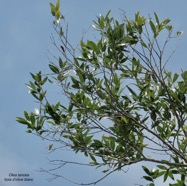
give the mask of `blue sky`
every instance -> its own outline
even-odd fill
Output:
[[[75,185],[62,179],[60,179],[50,182],[46,180],[49,176],[46,174],[36,172],[42,167],[48,167],[46,143],[32,135],[25,133],[26,127],[15,122],[16,116],[22,116],[23,110],[32,111],[37,106],[32,98],[28,93],[28,88],[24,85],[29,81],[30,77],[29,72],[34,72],[47,69],[48,60],[46,54],[48,49],[52,49],[52,45],[50,39],[50,34],[54,32],[51,24],[53,19],[50,13],[49,5],[49,1],[33,0],[0,0],[1,4],[0,9],[0,22],[1,26],[0,31],[0,100],[1,104],[0,115],[0,186],[25,186],[42,185],[49,186],[53,185],[60,186],[64,185],[69,186]],[[187,66],[187,54],[186,50],[187,36],[187,20],[186,22],[187,12],[186,10],[187,4],[186,0],[174,1],[164,0],[166,1],[157,0],[153,1],[147,0],[118,0],[114,1],[110,0],[92,0],[88,1],[84,0],[71,0],[61,2],[62,11],[69,23],[70,34],[69,38],[73,44],[78,43],[82,35],[82,31],[88,29],[94,19],[100,14],[105,14],[110,8],[112,11],[112,16],[119,18],[120,11],[119,8],[123,9],[131,19],[138,10],[144,15],[147,16],[155,11],[160,18],[170,18],[175,29],[184,31],[179,47],[169,65],[170,68],[179,72],[181,69],[185,70]],[[116,173],[97,185],[101,186],[106,185],[111,186],[115,184],[120,186],[125,185],[133,185],[140,182],[136,179],[142,176],[138,164],[131,168],[127,174]],[[77,167],[70,167],[63,170],[62,174],[70,178],[74,178],[78,181],[83,181],[85,177],[92,182],[96,176],[102,176],[102,173]],[[30,178],[34,178],[34,182],[5,182],[3,178],[8,178],[10,173],[16,174],[21,173],[30,174]],[[61,155],[65,158],[71,155],[62,153]],[[79,155],[78,159],[83,158]]]

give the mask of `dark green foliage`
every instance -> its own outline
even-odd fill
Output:
[[[54,44],[61,52],[60,56],[56,62],[49,64],[50,75],[42,75],[42,73],[31,74],[33,80],[27,84],[31,94],[39,103],[40,115],[24,112],[24,118],[18,117],[17,121],[27,126],[30,132],[36,133],[43,137],[47,135],[46,139],[58,142],[76,153],[82,153],[91,160],[90,165],[99,168],[103,168],[103,173],[108,174],[118,170],[119,171],[129,165],[140,162],[152,162],[157,164],[156,170],[150,170],[144,166],[142,167],[146,175],[143,178],[148,181],[150,186],[155,186],[154,180],[162,176],[164,183],[169,178],[174,181],[169,185],[185,185],[185,177],[187,173],[186,159],[187,135],[186,117],[187,107],[186,99],[187,89],[187,71],[183,71],[181,75],[167,71],[166,64],[170,58],[164,55],[164,51],[171,37],[173,29],[168,23],[171,21],[167,19],[160,21],[156,13],[154,13],[154,19],[147,19],[138,12],[135,16],[135,20],[129,20],[124,16],[123,20],[120,22],[110,16],[110,10],[106,16],[99,16],[94,23],[94,28],[100,33],[96,41],[86,40],[80,40],[79,55],[77,56],[75,50],[67,40],[66,34],[62,33],[62,26],[54,21],[54,27],[60,38],[61,44],[59,48],[54,40]],[[49,83],[47,89],[54,84],[59,85],[62,89],[62,98],[55,104],[50,103],[47,97],[47,90],[44,90],[44,85]],[[59,10],[60,2],[58,1],[56,5],[50,4],[52,14],[57,20],[64,19]],[[159,36],[167,33],[167,39],[159,44]],[[49,151],[55,150],[54,144],[49,143]],[[176,180],[176,175],[180,175],[182,180]],[[166,155],[164,156],[154,156],[155,153]],[[64,48],[62,52],[60,48]]]

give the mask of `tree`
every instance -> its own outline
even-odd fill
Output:
[[[169,178],[173,180],[169,185],[172,186],[185,186],[185,178],[187,174],[187,127],[186,123],[187,103],[186,99],[187,91],[187,71],[182,71],[180,75],[167,70],[166,66],[177,48],[177,43],[169,55],[167,48],[169,42],[174,39],[178,41],[182,32],[177,32],[175,35],[169,19],[161,21],[155,12],[152,19],[141,16],[139,12],[135,14],[134,20],[129,20],[122,11],[122,21],[116,20],[110,16],[110,10],[105,16],[101,15],[98,17],[93,26],[98,34],[95,41],[89,40],[81,39],[79,47],[73,47],[69,41],[67,36],[68,32],[68,27],[63,16],[60,11],[60,0],[55,5],[50,2],[51,12],[55,19],[53,23],[54,29],[58,36],[59,42],[52,36],[53,44],[59,52],[59,57],[53,56],[55,61],[49,63],[50,73],[44,75],[41,71],[35,74],[31,73],[32,79],[27,85],[32,96],[38,101],[39,109],[34,112],[30,112],[24,111],[24,117],[17,117],[18,122],[27,126],[27,132],[36,134],[43,139],[50,141],[49,147],[49,151],[52,152],[59,149],[53,144],[57,143],[61,145],[63,149],[69,149],[76,153],[82,153],[91,160],[85,165],[88,165],[103,169],[104,177],[91,183],[86,183],[89,185],[97,183],[115,171],[122,171],[124,167],[141,162],[151,162],[157,166],[153,171],[145,166],[142,167],[145,173],[144,179],[148,181],[148,186],[154,186],[156,178],[163,177],[163,183]],[[59,102],[53,103],[48,98],[48,92],[45,88],[46,84],[48,89],[55,84],[60,88],[62,94]],[[75,163],[80,164],[78,162],[59,160],[57,168],[69,163]]]

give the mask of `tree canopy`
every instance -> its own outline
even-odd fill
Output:
[[[187,174],[187,127],[186,123],[187,117],[187,103],[186,99],[187,91],[187,71],[183,71],[179,74],[167,70],[167,66],[172,56],[177,48],[177,43],[182,32],[174,32],[173,26],[170,23],[170,19],[160,20],[157,14],[154,12],[152,17],[146,18],[137,12],[133,20],[128,18],[123,11],[120,21],[110,16],[110,10],[105,16],[101,15],[93,22],[93,30],[97,33],[95,40],[91,40],[82,38],[79,45],[75,47],[68,41],[68,26],[66,23],[65,18],[60,11],[60,0],[55,4],[50,3],[51,12],[55,19],[53,23],[54,30],[57,34],[58,39],[52,38],[53,43],[55,47],[59,52],[59,56],[53,56],[53,62],[49,62],[49,67],[50,73],[46,74],[41,71],[31,74],[32,79],[27,85],[31,94],[38,103],[38,108],[33,112],[24,111],[24,117],[17,117],[18,122],[27,126],[27,132],[36,134],[43,139],[49,140],[49,151],[51,152],[63,149],[68,149],[76,153],[81,153],[90,159],[87,165],[102,169],[104,175],[102,178],[91,183],[83,183],[80,185],[86,185],[96,184],[107,176],[116,171],[123,171],[123,168],[141,162],[151,162],[155,164],[155,170],[151,169],[145,166],[142,167],[145,174],[144,179],[147,180],[149,186],[154,186],[156,178],[163,177],[163,182],[170,180],[169,186],[185,186],[185,178]],[[48,98],[48,90],[54,87],[55,84],[61,92],[59,101],[55,103]],[[171,40],[175,40],[176,44],[169,54],[168,45]],[[55,143],[61,144],[61,148],[55,148]],[[62,160],[61,163],[67,163]]]

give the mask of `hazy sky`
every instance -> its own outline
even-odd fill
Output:
[[[28,94],[28,90],[25,84],[29,81],[30,77],[29,72],[36,72],[40,70],[44,70],[48,68],[47,50],[52,48],[50,36],[54,32],[52,28],[52,17],[50,13],[49,1],[43,0],[0,0],[0,70],[0,100],[1,104],[0,115],[0,186],[31,186],[35,185],[56,186],[72,186],[75,185],[62,179],[59,179],[52,182],[48,182],[49,175],[37,172],[42,167],[48,167],[46,143],[32,135],[25,133],[26,127],[15,122],[16,116],[22,116],[24,110],[31,111],[37,106],[32,97]],[[170,68],[179,72],[181,69],[185,70],[187,66],[187,53],[186,49],[187,41],[187,12],[186,10],[187,4],[186,0],[175,1],[173,0],[157,0],[153,1],[149,0],[102,0],[92,0],[88,1],[84,0],[63,0],[61,3],[62,11],[69,23],[70,35],[70,39],[74,44],[78,43],[82,35],[82,31],[88,29],[94,19],[100,14],[104,14],[111,8],[113,17],[119,18],[120,9],[124,10],[131,19],[137,11],[146,16],[153,15],[154,10],[161,19],[170,18],[175,29],[184,31],[179,47],[173,58],[171,59]],[[139,182],[142,170],[139,165],[135,165],[127,174],[121,173],[116,173],[97,185],[101,186],[108,185],[129,186],[134,185]],[[72,166],[74,167],[68,167],[62,170],[62,174],[71,179],[75,178],[75,181],[94,181],[95,176],[102,176],[99,170],[93,171]],[[4,181],[5,178],[9,178],[9,173],[16,174],[29,174],[29,178],[33,178],[34,182],[12,182]],[[65,153],[61,153],[62,158],[66,159],[71,156]],[[79,156],[78,159],[83,158]]]

